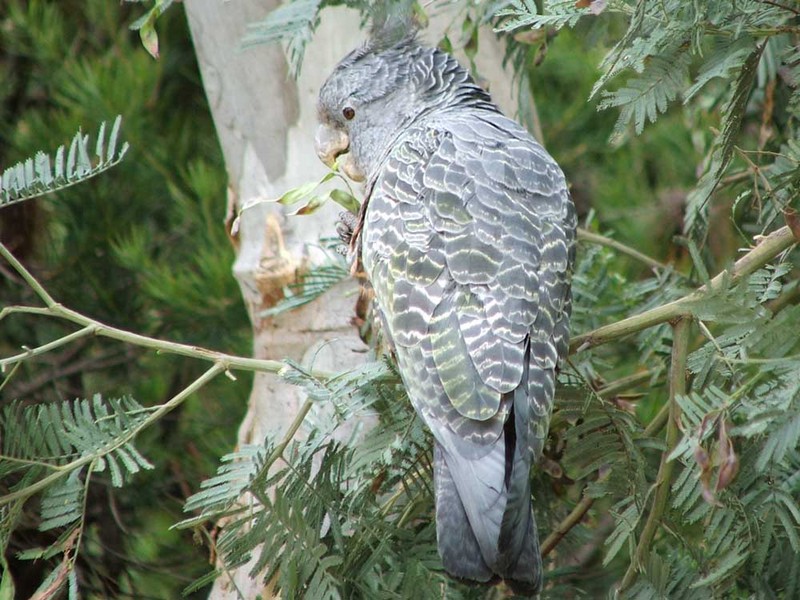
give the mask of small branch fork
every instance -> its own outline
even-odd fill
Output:
[[[81,314],[58,303],[4,245],[0,244],[0,256],[7,260],[44,303],[46,307],[16,306],[6,307],[0,310],[0,320],[12,314],[28,314],[53,317],[74,323],[82,327],[80,330],[36,348],[30,349],[11,357],[0,359],[0,372],[4,372],[7,368],[27,359],[44,353],[81,338],[89,336],[100,336],[151,349],[161,353],[175,354],[212,362],[221,365],[225,371],[238,370],[277,373],[286,366],[281,361],[247,358],[214,351],[199,347],[149,337],[107,325]],[[321,379],[329,379],[332,374],[321,371],[313,371],[312,376]]]
[[[80,339],[92,336],[101,336],[161,352],[180,355],[212,362],[212,366],[201,376],[166,402],[154,408],[152,412],[113,446],[103,450],[103,456],[130,442],[142,431],[157,421],[220,374],[238,370],[278,373],[286,366],[280,361],[246,358],[179,343],[148,337],[104,324],[65,307],[57,302],[25,267],[13,255],[4,245],[0,243],[0,254],[14,269],[44,303],[46,307],[18,306],[5,307],[0,312],[0,320],[12,314],[27,314],[53,317],[80,325],[81,329],[48,343],[0,360],[0,372],[5,372],[9,367],[13,369],[23,361],[50,351]],[[0,497],[0,506],[24,501],[74,470],[84,467],[96,459],[98,455],[87,455],[61,465],[47,465],[52,472],[31,485]],[[311,400],[303,406],[279,449],[283,450],[290,440],[311,408]],[[319,379],[329,379],[331,374],[321,371],[312,371],[312,375]]]

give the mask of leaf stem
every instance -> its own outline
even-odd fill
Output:
[[[641,567],[650,551],[652,542],[668,503],[670,484],[674,463],[668,457],[679,441],[680,433],[678,422],[680,418],[680,407],[677,401],[677,397],[686,393],[686,370],[691,322],[690,318],[681,318],[673,326],[673,342],[669,381],[669,418],[667,426],[666,441],[667,448],[663,452],[655,485],[656,489],[652,507],[637,545],[635,553],[619,587],[619,592],[625,591],[634,582]]]

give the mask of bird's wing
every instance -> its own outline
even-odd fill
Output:
[[[530,463],[542,451],[552,405],[557,361],[565,348],[569,314],[569,274],[573,253],[575,216],[562,173],[552,159],[518,125],[496,113],[481,110],[470,116],[458,115],[409,132],[388,157],[375,182],[365,216],[361,250],[385,329],[394,348],[409,397],[441,446],[437,461],[437,525],[469,522],[469,527],[440,534],[440,549],[448,572],[485,581],[492,573],[536,585],[541,572],[534,524],[530,509]],[[468,547],[479,547],[486,571],[475,570],[463,557]],[[461,504],[451,501],[456,493]]]
[[[406,382],[412,401],[427,421],[441,421],[460,436],[488,442],[498,437],[511,406],[503,398],[523,384],[531,389],[526,395],[535,426],[531,442],[538,455],[546,433],[552,400],[552,384],[522,379],[526,362],[552,373],[566,342],[565,312],[569,307],[569,272],[573,254],[575,215],[561,171],[545,151],[518,125],[496,113],[478,111],[469,118],[455,118],[419,129],[416,135],[407,135],[389,157],[375,183],[367,209],[363,245],[366,264],[389,335],[401,363],[414,355],[413,371],[424,379]],[[432,381],[443,388],[444,395],[431,395]]]

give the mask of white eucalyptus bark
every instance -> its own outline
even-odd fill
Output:
[[[260,20],[279,3],[275,0],[189,0],[184,3],[206,92],[229,176],[226,226],[237,254],[233,269],[253,326],[253,355],[258,358],[288,358],[326,370],[344,370],[364,360],[364,347],[350,321],[353,315],[355,282],[344,283],[314,303],[274,318],[263,318],[260,313],[281,298],[283,286],[295,280],[297,273],[318,257],[318,239],[334,234],[338,208],[332,205],[310,216],[286,218],[279,205],[262,202],[280,197],[287,189],[320,177],[325,171],[313,151],[313,137],[316,126],[316,97],[318,89],[339,59],[363,39],[357,13],[344,9],[327,9],[306,55],[299,81],[289,78],[283,52],[277,45],[240,49],[247,24]],[[238,444],[261,443],[268,434],[280,434],[290,424],[304,398],[299,390],[270,375],[256,375],[246,416],[239,430]],[[514,109],[510,80],[501,69],[502,50],[489,31],[481,39],[479,71],[489,81],[494,98],[508,111]],[[219,577],[209,597],[215,600],[251,599],[273,597],[260,578],[250,578],[247,565]],[[424,38],[435,42],[453,19],[453,10],[435,18]],[[236,231],[231,230],[236,214],[241,214]]]

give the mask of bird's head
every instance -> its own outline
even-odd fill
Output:
[[[317,154],[324,163],[331,167],[340,156],[340,168],[352,179],[359,181],[368,177],[377,165],[390,143],[414,116],[414,95],[412,91],[411,71],[414,63],[414,54],[420,50],[412,36],[407,36],[388,47],[381,48],[371,41],[347,55],[337,66],[321,88],[318,103],[319,126],[315,140]]]

